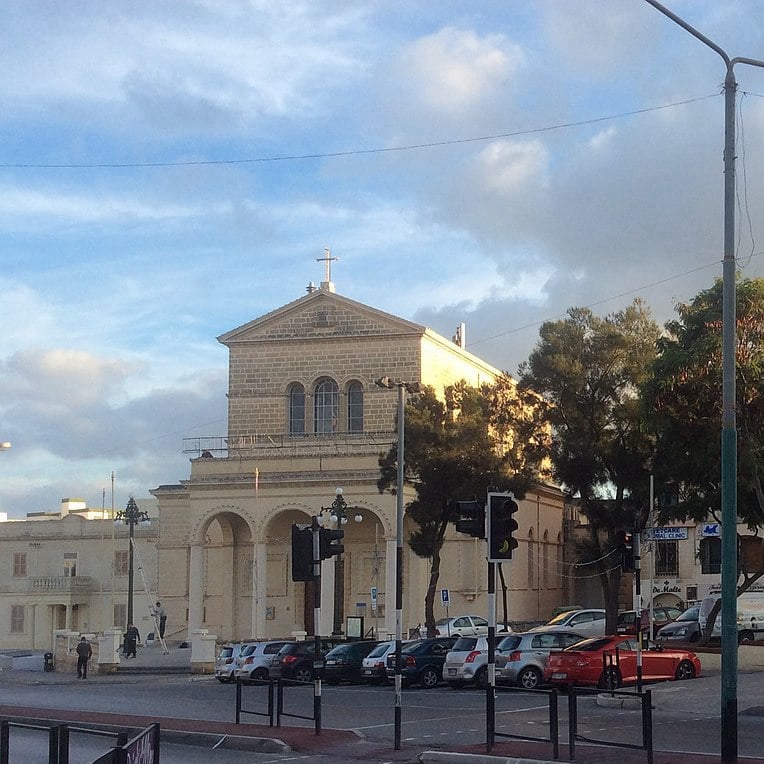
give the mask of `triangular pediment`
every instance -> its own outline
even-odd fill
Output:
[[[324,338],[407,335],[421,335],[425,333],[426,327],[397,317],[324,289],[319,289],[265,315],[226,333],[217,338],[222,344],[227,345],[243,342],[299,340]]]

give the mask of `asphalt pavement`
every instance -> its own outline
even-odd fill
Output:
[[[0,719],[93,726],[105,729],[128,729],[138,731],[157,721],[161,727],[163,740],[273,754],[275,758],[295,754],[338,761],[422,762],[428,764],[536,764],[554,761],[552,746],[546,742],[515,740],[498,740],[489,753],[485,744],[441,747],[435,750],[406,744],[396,751],[392,741],[371,740],[355,730],[322,728],[319,735],[310,725],[270,727],[266,724],[247,722],[238,725],[218,718],[192,718],[173,716],[171,708],[166,715],[100,711],[72,708],[46,708],[7,704],[0,706]],[[158,682],[164,675],[190,675],[190,650],[172,646],[167,655],[159,647],[145,647],[139,651],[137,658],[123,661],[117,674],[99,675],[91,670],[87,680],[78,680],[75,673],[56,671],[44,673],[42,654],[13,656],[12,667],[0,669],[0,684],[6,687],[5,697],[13,697],[13,686],[81,685],[85,683],[139,685]],[[646,752],[640,749],[608,747],[578,743],[575,748],[575,761],[579,764],[642,764],[648,761]],[[715,764],[722,761],[720,756],[687,751],[654,751],[653,764]],[[655,693],[654,705],[664,702],[675,704],[680,694],[672,691],[678,684],[670,683],[664,693]],[[571,761],[568,745],[560,744],[558,761]],[[740,764],[764,764],[764,751],[762,758],[739,757]]]

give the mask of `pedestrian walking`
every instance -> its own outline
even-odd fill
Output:
[[[136,656],[137,644],[140,639],[140,635],[137,627],[132,624],[129,624],[125,635],[125,656],[128,658],[135,658]]]
[[[87,638],[83,635],[76,648],[77,658],[77,674],[79,679],[87,679],[87,674],[88,662],[92,655],[92,648]]]
[[[160,639],[164,638],[166,622],[167,618],[165,610],[160,601],[157,601],[153,610],[153,615],[158,625],[158,630]]]

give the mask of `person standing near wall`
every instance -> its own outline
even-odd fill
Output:
[[[87,679],[87,672],[88,662],[92,655],[92,648],[87,638],[83,635],[76,648],[77,658],[77,674],[79,679]]]
[[[153,615],[158,626],[159,637],[163,639],[164,637],[167,618],[165,610],[160,601],[157,601],[153,610]]]
[[[125,654],[127,658],[135,658],[136,656],[137,644],[140,639],[140,635],[137,627],[132,624],[129,624],[125,635]]]

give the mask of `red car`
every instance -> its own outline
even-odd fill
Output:
[[[546,660],[544,672],[545,681],[553,685],[586,685],[609,689],[636,682],[637,674],[637,641],[635,637],[618,635],[593,638],[581,641],[562,651],[550,653]],[[645,681],[688,679],[701,675],[701,662],[694,653],[683,649],[642,649],[642,676]]]

